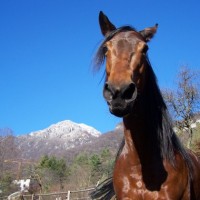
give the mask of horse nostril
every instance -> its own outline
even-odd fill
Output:
[[[109,84],[106,82],[104,85],[104,90],[109,90]]]
[[[136,90],[136,87],[134,83],[131,83],[123,89],[122,93],[122,97],[127,100],[133,99],[134,94]]]
[[[137,92],[135,84],[133,82],[128,85],[126,85],[123,87],[117,87],[113,85],[108,82],[106,82],[104,86],[103,93],[105,99],[109,102],[116,99],[123,99],[127,101],[131,101],[136,98]]]
[[[107,100],[111,100],[113,95],[113,90],[110,84],[106,82],[104,86],[103,94],[105,99]]]

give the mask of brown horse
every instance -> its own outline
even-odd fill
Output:
[[[158,86],[155,75],[153,71],[147,55],[148,46],[147,43],[154,35],[157,29],[157,24],[153,27],[147,28],[141,31],[137,31],[128,25],[117,29],[101,11],[99,17],[99,21],[102,34],[106,37],[98,50],[96,57],[96,63],[98,67],[106,60],[106,78],[103,91],[104,97],[112,114],[119,117],[123,117],[124,131],[124,139],[117,156],[114,168],[113,177],[107,180],[100,185],[92,195],[92,199],[110,199],[115,195],[117,200],[155,200],[159,199],[168,200],[200,200],[200,161],[198,157],[190,151],[183,148],[173,130],[171,121],[164,101]]]

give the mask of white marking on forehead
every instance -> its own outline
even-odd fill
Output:
[[[123,180],[123,191],[124,193],[128,193],[130,190],[130,183],[127,177],[124,177]]]
[[[119,38],[110,39],[112,40],[108,41],[109,43],[110,41],[113,42],[119,43],[117,42],[122,41],[133,42],[134,39],[133,38],[123,37],[121,37]]]

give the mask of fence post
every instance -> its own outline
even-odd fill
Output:
[[[68,191],[67,196],[67,200],[70,200],[70,191]]]

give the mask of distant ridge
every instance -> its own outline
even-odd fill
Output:
[[[118,149],[123,137],[123,124],[121,123],[117,124],[113,131],[102,134],[99,131],[92,127],[81,123],[81,124],[76,123],[69,120],[65,120],[52,125],[42,130],[32,132],[28,134],[15,137],[15,142],[17,145],[20,152],[19,158],[26,159],[31,159],[35,160],[39,159],[42,155],[52,155],[56,156],[63,157],[67,160],[73,160],[74,156],[80,153],[86,152],[87,153],[99,153],[103,149],[108,148],[114,156]],[[200,120],[199,115],[194,119],[194,123],[190,126],[195,129],[200,126]],[[183,143],[185,142],[187,133],[180,138]]]
[[[81,123],[81,124],[76,123],[69,120],[65,120],[52,125],[42,130],[36,131],[30,133],[25,135],[21,135],[16,137],[16,143],[21,153],[21,157],[29,159],[30,158],[34,159],[38,159],[42,155],[63,155],[67,150],[79,147],[79,148],[83,145],[88,144],[100,137],[101,133],[99,131],[92,127]]]

